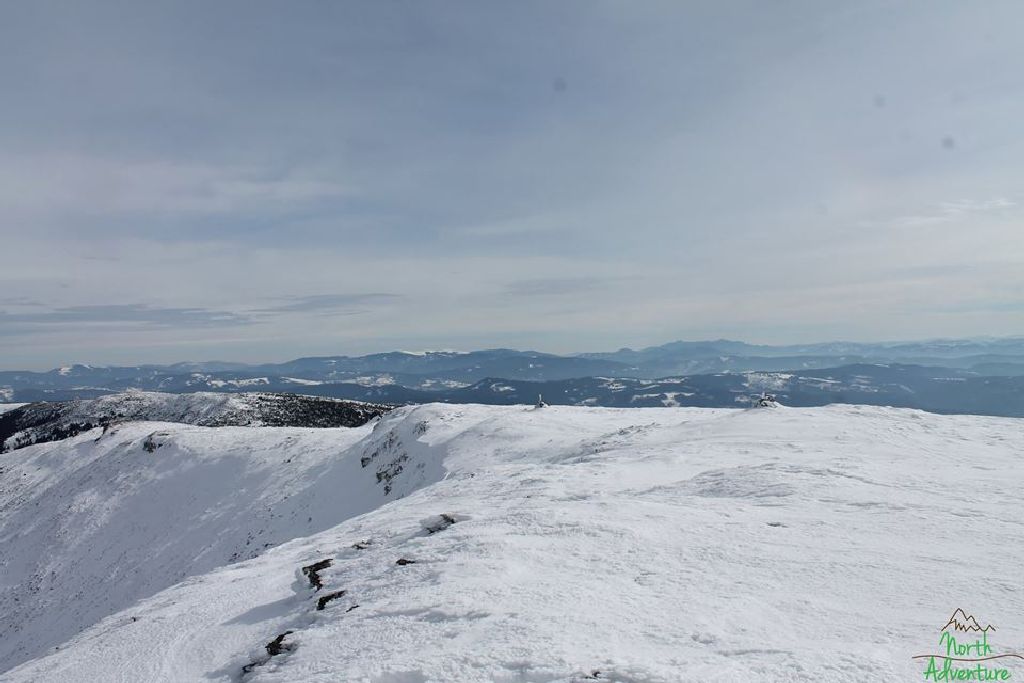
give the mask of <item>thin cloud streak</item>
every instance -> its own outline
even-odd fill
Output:
[[[253,309],[252,314],[281,314],[311,312],[328,312],[351,311],[360,307],[383,305],[394,302],[402,298],[398,294],[384,293],[367,293],[363,294],[327,294],[290,297],[275,306]]]
[[[70,328],[77,326],[99,325],[134,328],[193,328],[226,327],[253,324],[253,318],[235,313],[197,308],[152,307],[144,304],[74,306],[45,311],[12,313],[7,311],[0,311],[0,335],[16,335],[37,331],[40,327],[59,326]]]

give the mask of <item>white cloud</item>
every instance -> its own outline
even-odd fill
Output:
[[[53,310],[92,306],[227,312],[257,320],[231,329],[133,330],[121,337],[91,330],[75,334],[54,322],[19,346],[2,346],[3,358],[117,361],[137,348],[151,360],[176,360],[179,354],[248,358],[409,347],[523,344],[565,351],[706,335],[769,341],[1019,333],[1010,306],[1022,285],[1024,249],[1018,226],[1024,138],[1019,135],[1022,98],[1010,67],[1024,56],[1017,30],[1024,11],[1017,3],[892,7],[891,2],[743,4],[741,10],[689,3],[476,4],[456,9],[387,4],[281,6],[230,1],[195,5],[99,2],[53,14],[23,2],[0,27],[0,42],[20,59],[0,63],[0,77],[13,95],[0,110],[0,295]],[[351,300],[368,292],[395,298]]]

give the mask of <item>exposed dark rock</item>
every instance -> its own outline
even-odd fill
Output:
[[[295,649],[296,645],[293,643],[285,643],[284,640],[286,636],[294,632],[289,630],[280,634],[265,646],[268,656],[265,658],[259,659],[243,666],[242,671],[243,675],[251,673],[257,666],[261,666],[267,663],[270,658],[277,656],[284,652],[289,652]]]
[[[379,456],[385,453],[392,453],[400,447],[401,443],[394,431],[390,430],[383,439],[376,444],[376,447],[371,450],[367,449],[364,453],[360,460],[361,466],[365,468]]]
[[[280,634],[273,640],[265,646],[267,652],[270,657],[276,656],[285,651],[290,651],[294,648],[294,644],[286,644],[283,642],[285,637],[294,632],[290,630]]]
[[[163,446],[163,442],[158,440],[159,437],[165,437],[169,435],[165,433],[157,433],[155,432],[147,437],[143,444],[143,449],[147,452],[152,453]]]
[[[301,569],[303,575],[307,576],[311,587],[318,591],[324,586],[319,575],[319,572],[329,567],[333,564],[333,560],[328,558],[303,567]]]
[[[410,560],[405,558],[401,558],[396,561],[397,565],[401,566],[405,566],[407,565],[416,563],[416,561],[414,560]]]
[[[386,465],[380,468],[376,473],[376,478],[378,483],[384,483],[384,491],[385,495],[389,495],[392,489],[392,480],[400,474],[404,469],[404,463],[409,460],[409,456],[402,452]]]
[[[322,611],[328,603],[345,595],[347,591],[343,590],[332,592],[321,596],[317,601],[316,611]]]

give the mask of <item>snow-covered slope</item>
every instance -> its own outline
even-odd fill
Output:
[[[9,572],[41,538],[61,539],[53,547],[35,550],[36,563],[57,575],[88,573],[76,590],[102,595],[104,571],[118,571],[118,542],[153,551],[138,571],[220,555],[205,567],[231,559],[219,542],[244,530],[242,509],[267,512],[253,528],[276,528],[274,539],[297,537],[256,557],[194,576],[112,614],[49,654],[3,674],[4,681],[366,681],[371,683],[609,681],[843,681],[919,679],[924,665],[910,657],[934,650],[939,630],[957,606],[999,627],[990,639],[1001,653],[1024,650],[1022,469],[1019,420],[931,415],[917,411],[849,406],[765,410],[524,408],[428,405],[391,412],[369,431],[245,430],[138,424],[94,443],[85,435],[57,444],[38,445],[4,456],[3,556],[6,587],[41,611],[38,630],[68,608],[58,600],[43,602],[52,573],[32,592]],[[104,502],[138,478],[165,478],[180,501],[136,499],[111,511]],[[185,484],[207,484],[235,501],[222,513],[213,495],[190,513]],[[60,506],[26,494],[46,481],[76,520],[62,533],[52,520]],[[78,529],[108,543],[107,554],[90,554],[88,542],[69,538]],[[168,432],[169,444],[150,453],[140,447],[154,429]],[[295,483],[268,485],[263,477],[283,476],[291,452]],[[246,444],[259,431],[278,441]],[[303,528],[307,508],[321,524]],[[135,529],[127,519],[160,518]],[[37,523],[33,508],[50,505]],[[35,484],[18,488],[18,476]]]
[[[275,545],[331,527],[344,519],[373,509],[402,490],[385,492],[385,484],[377,482],[375,469],[361,467],[357,451],[348,450],[370,432],[371,427],[328,429],[223,427],[205,428],[166,423],[136,422],[90,432],[66,441],[35,445],[0,457],[0,616],[0,660],[5,668],[41,653],[102,618],[187,577],[257,555]]]

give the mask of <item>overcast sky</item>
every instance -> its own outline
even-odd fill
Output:
[[[649,345],[676,339],[729,337],[764,343],[1024,334],[1024,4],[1012,2],[717,2],[330,2],[324,1],[0,2],[0,367],[44,369],[71,362],[114,364],[213,359],[253,361],[398,349],[514,347],[563,352]]]

